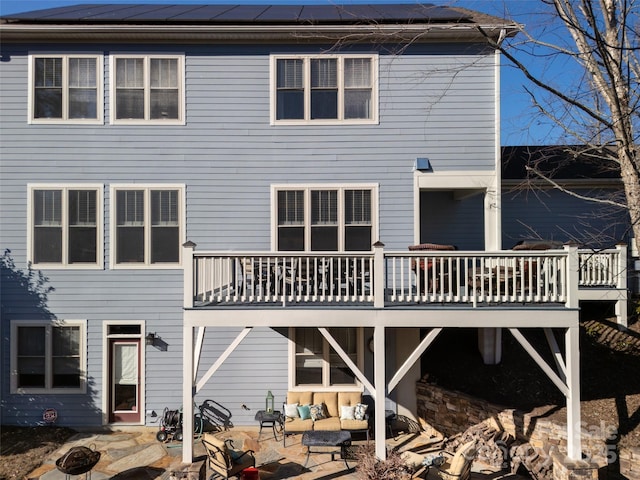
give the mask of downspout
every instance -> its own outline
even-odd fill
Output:
[[[486,250],[494,251],[502,249],[501,215],[501,138],[500,125],[501,121],[500,108],[500,51],[496,48],[494,52],[494,146],[494,167],[495,173],[493,186],[487,189],[485,196],[485,210],[486,214],[485,227],[485,244]],[[479,328],[478,333],[478,347],[482,356],[484,364],[493,365],[500,363],[502,354],[501,348],[502,338],[502,330],[498,328]],[[502,28],[498,41],[498,46],[506,37],[506,30]]]

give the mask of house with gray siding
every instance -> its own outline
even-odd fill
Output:
[[[566,396],[569,415],[568,455],[579,458],[578,308],[582,276],[596,268],[572,246],[546,251],[503,251],[499,92],[500,55],[491,44],[517,34],[518,24],[461,8],[415,5],[77,5],[6,16],[1,21],[0,108],[0,243],[4,252],[2,267],[2,424],[41,424],[44,411],[56,410],[58,425],[89,427],[131,425],[155,426],[164,408],[183,408],[186,439],[193,431],[192,414],[204,400],[213,400],[233,426],[253,425],[269,390],[282,402],[291,390],[361,391],[369,404],[378,455],[384,458],[385,408],[415,418],[415,383],[421,375],[418,359],[443,328],[478,328],[479,360],[499,362],[501,332],[510,331],[536,360],[543,363],[518,328],[543,328],[564,341],[550,341],[559,365],[540,365]],[[620,291],[620,267],[626,260],[626,249],[606,249],[592,287]],[[192,445],[184,442],[183,459],[191,462]]]

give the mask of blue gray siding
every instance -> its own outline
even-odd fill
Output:
[[[120,320],[145,321],[147,331],[156,332],[167,345],[166,352],[146,346],[146,409],[161,412],[164,407],[176,408],[181,402],[182,372],[182,270],[109,270],[110,185],[117,183],[174,183],[186,185],[186,238],[195,242],[199,249],[270,249],[270,186],[275,183],[378,183],[380,238],[389,249],[404,249],[414,241],[413,166],[415,158],[427,156],[437,170],[493,170],[495,155],[493,54],[477,51],[471,46],[414,46],[399,55],[381,54],[379,70],[379,125],[335,126],[273,126],[269,124],[269,53],[299,52],[314,53],[323,49],[285,46],[263,47],[144,45],[40,45],[18,46],[5,44],[0,65],[1,168],[0,173],[0,248],[9,249],[19,271],[26,272],[26,208],[28,183],[100,183],[104,185],[104,270],[45,270],[46,284],[53,288],[46,301],[46,314],[59,319],[88,319],[88,371],[90,390],[87,395],[46,396],[37,394],[27,408],[22,396],[9,394],[9,320],[36,318],[39,313],[10,285],[2,284],[3,299],[12,298],[2,313],[2,421],[6,423],[32,423],[40,419],[43,407],[57,407],[62,424],[73,425],[99,425],[102,391],[103,322]],[[117,126],[109,124],[109,53],[185,53],[186,72],[186,126]],[[27,53],[104,52],[104,125],[27,125]],[[250,424],[268,389],[282,399],[286,390],[287,354],[285,337],[271,329],[253,331],[197,398],[212,398],[233,410],[235,424]],[[235,329],[209,329],[202,369],[220,354],[237,333]],[[447,236],[447,242],[464,246],[463,241]],[[240,410],[243,403],[253,410]]]
[[[575,241],[586,247],[597,248],[611,248],[621,241],[627,242],[630,234],[628,216],[624,211],[607,204],[590,202],[567,194],[557,190],[540,189],[534,190],[503,192],[502,207],[503,234],[502,238],[503,248],[512,248],[519,240],[536,238],[554,240],[563,242]],[[576,190],[579,194],[589,197],[611,198],[612,193],[621,191],[616,189],[607,191],[586,188]]]

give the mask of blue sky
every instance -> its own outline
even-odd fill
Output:
[[[504,60],[502,69],[501,92],[502,99],[501,118],[502,145],[547,144],[557,143],[560,133],[534,115],[530,98],[523,90],[524,78],[522,74]],[[312,4],[324,3],[321,0],[160,0],[0,0],[0,15],[84,3],[98,4],[103,3],[116,4],[120,3],[157,4],[213,4],[217,3],[240,4]],[[488,14],[510,18],[533,28],[544,21],[544,4],[538,0],[424,0],[424,3],[458,6],[480,11]],[[414,3],[410,0],[326,0],[326,3],[352,4],[363,3]],[[567,75],[566,69],[558,69],[551,75]]]

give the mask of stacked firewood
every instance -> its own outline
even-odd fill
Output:
[[[477,452],[476,461],[484,464],[493,469],[501,469],[509,467],[509,449],[514,440],[512,436],[506,432],[497,430],[490,425],[482,423],[471,427],[461,434],[452,437],[447,440],[445,450],[453,454],[462,445],[470,441],[475,441]]]
[[[538,480],[553,480],[553,463],[552,459],[544,450],[534,447],[528,443],[524,443],[512,447],[510,452],[511,458],[511,472],[516,473],[521,466],[526,469],[533,479]]]

